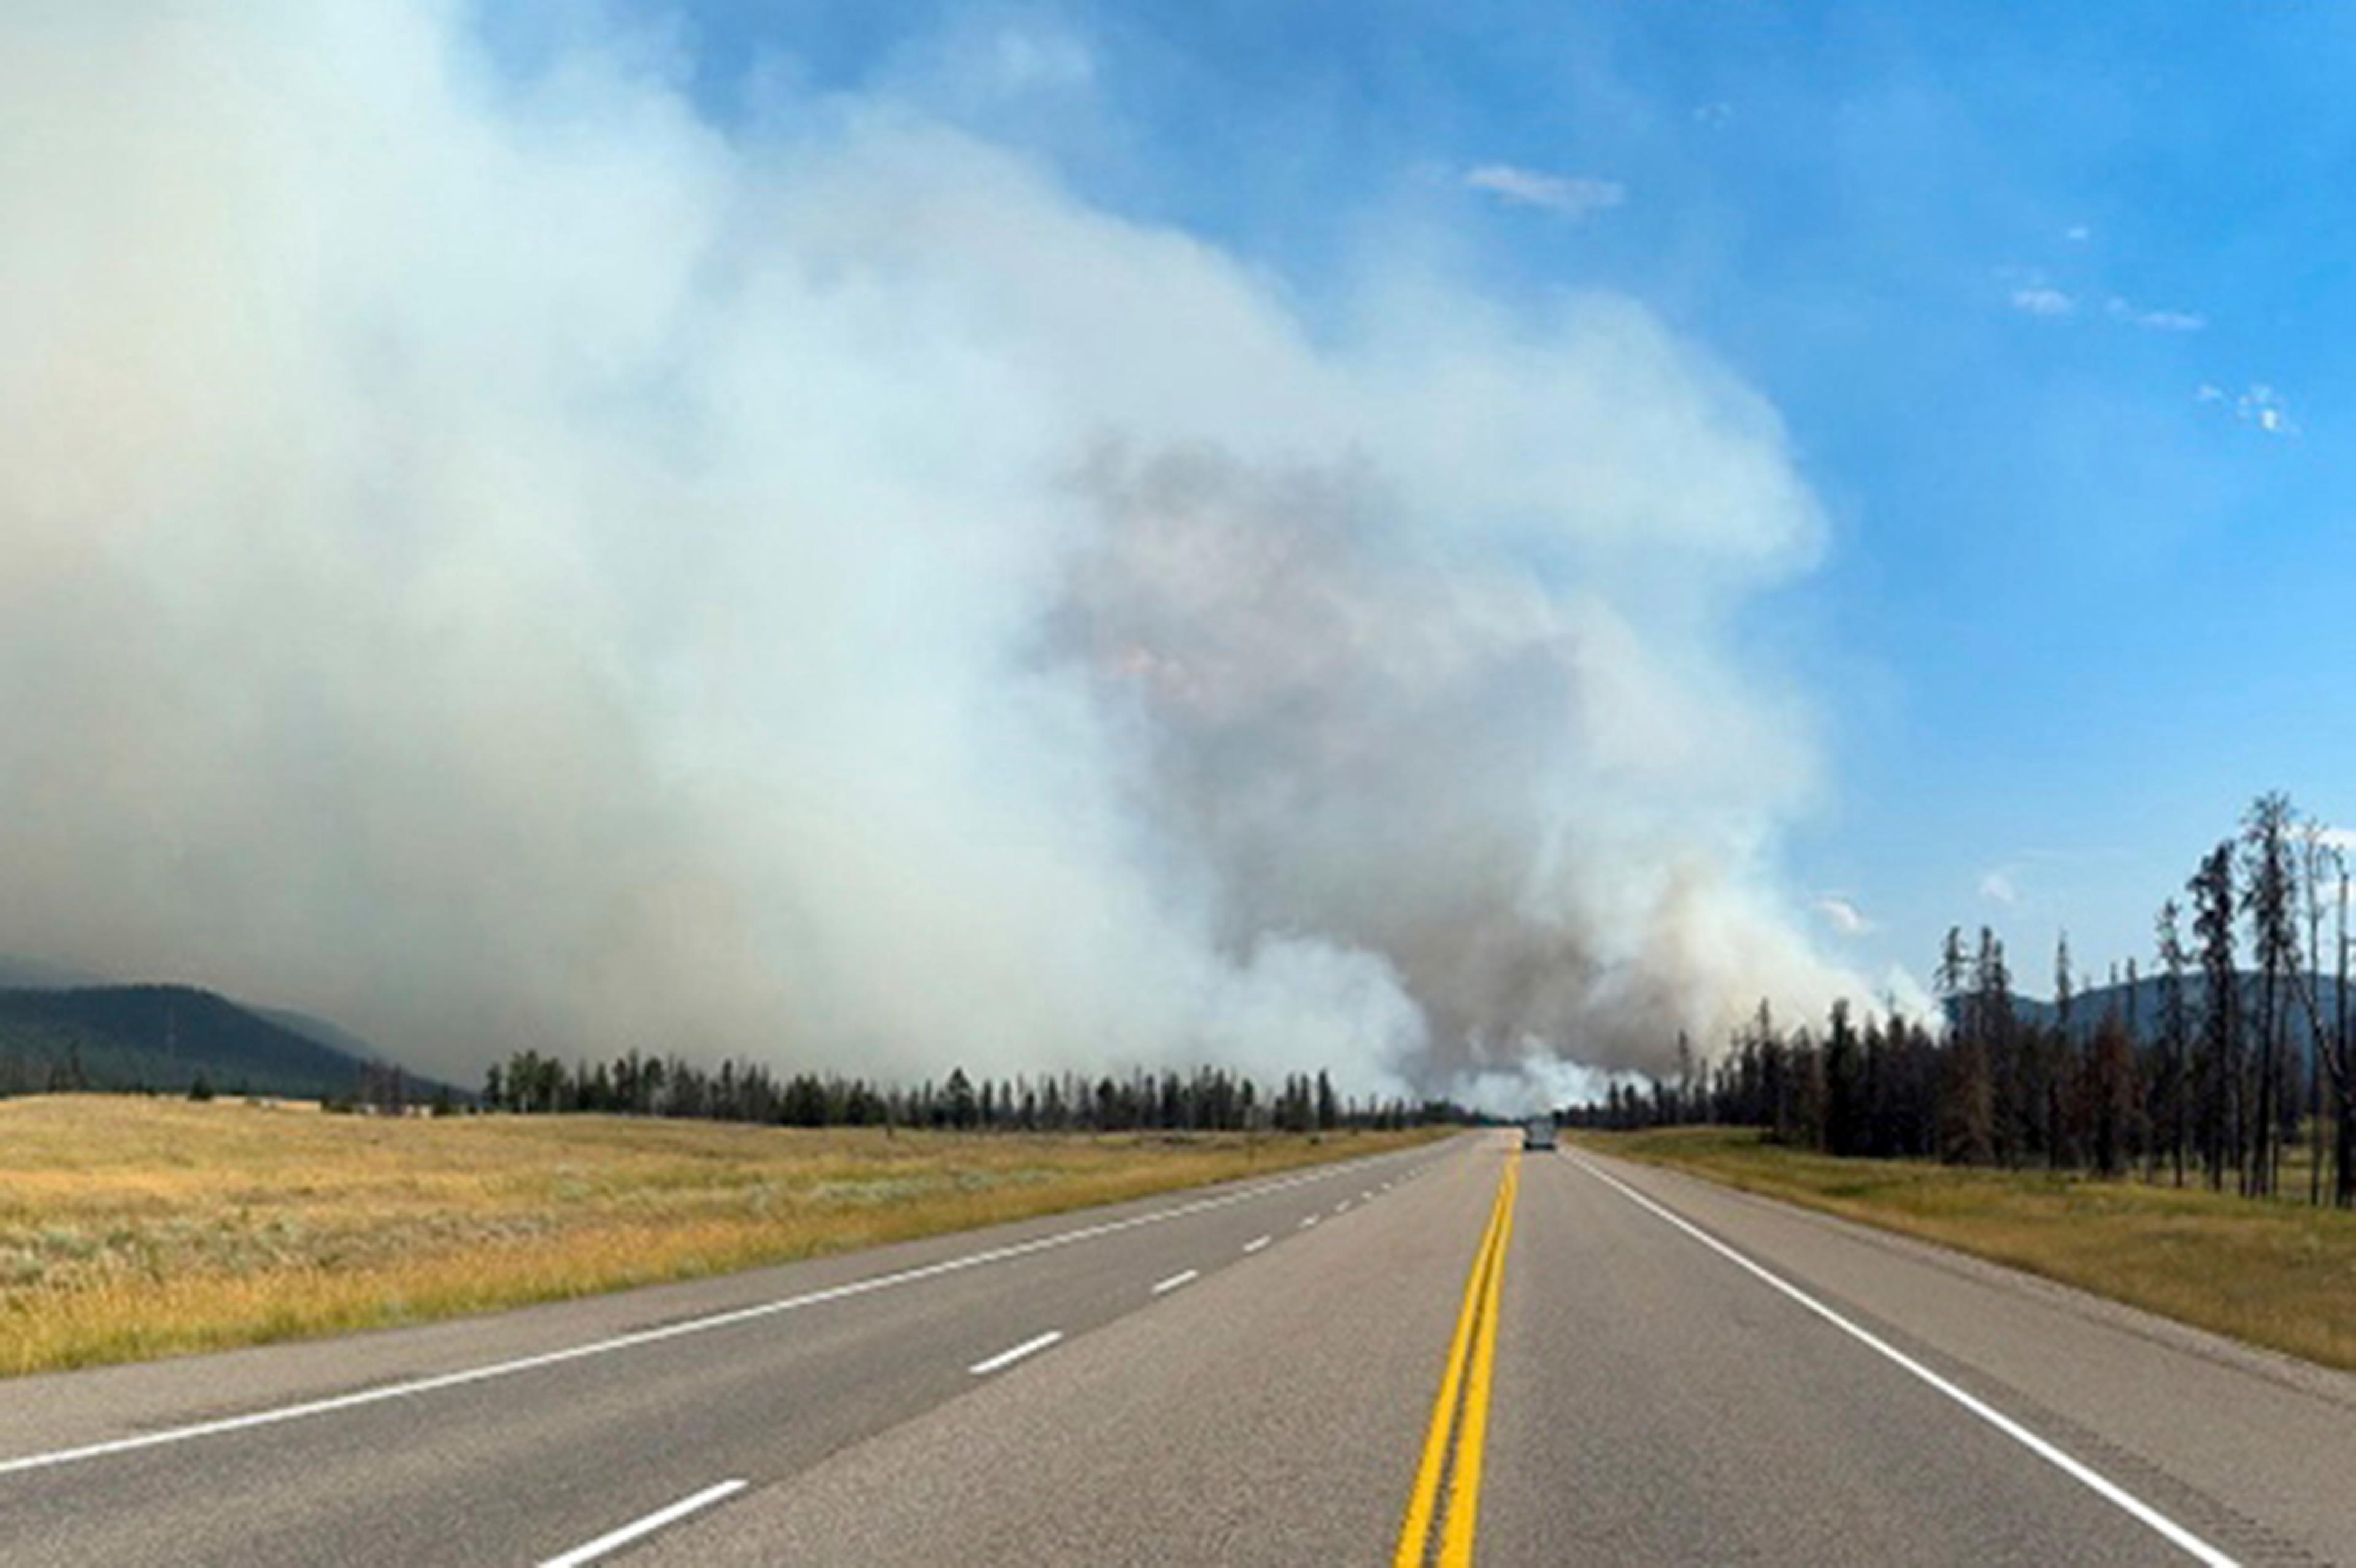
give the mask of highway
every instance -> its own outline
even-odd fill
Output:
[[[2356,1561],[2356,1382],[1934,1249],[1577,1149],[1522,1155],[1505,1134],[1483,1133],[1348,1165],[733,1276],[351,1339],[16,1381],[0,1392],[0,1562],[10,1563],[2297,1563]]]

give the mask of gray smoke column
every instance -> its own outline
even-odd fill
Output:
[[[1066,635],[1137,729],[1130,783],[1145,814],[1202,859],[1218,892],[1218,941],[1238,952],[1269,931],[1301,931],[1384,956],[1428,1022],[1418,1079],[1454,1085],[1560,1055],[1603,1069],[1660,1069],[1680,1029],[1707,1043],[1742,996],[1791,995],[1793,979],[1815,980],[1806,952],[1742,891],[1780,794],[1805,787],[1799,719],[1758,692],[1709,690],[1708,649],[1647,635],[1598,587],[1599,566],[1530,565],[1527,541],[1484,539],[1392,503],[1373,466],[1252,468],[1198,449],[1138,461],[1109,453],[1088,467],[1082,485],[1107,522],[1075,578]]]
[[[659,38],[591,30],[525,81],[493,69],[455,6],[303,4],[120,8],[35,1],[0,31],[0,949],[126,975],[185,976],[337,1017],[427,1069],[467,1074],[508,1049],[724,1051],[883,1073],[1221,1059],[1265,1072],[1326,1063],[1356,1087],[1515,1095],[1560,1068],[1657,1065],[1682,1027],[1705,1045],[1762,995],[1793,1008],[1865,989],[1809,951],[1772,883],[1774,837],[1818,789],[1807,705],[1726,643],[1743,604],[1812,562],[1822,529],[1770,409],[1630,301],[1586,295],[1510,315],[1442,275],[1375,261],[1313,335],[1273,281],[1206,240],[1094,208],[1039,165],[879,94],[813,101],[781,89],[726,131],[701,119]]]

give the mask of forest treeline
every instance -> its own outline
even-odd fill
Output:
[[[2041,1020],[2023,1016],[2004,941],[1991,929],[1948,931],[1936,971],[1944,1029],[1895,1015],[1860,1019],[1842,1002],[1818,1028],[1779,1029],[1765,1003],[1708,1069],[1680,1039],[1680,1071],[1669,1080],[1613,1085],[1604,1101],[1568,1112],[1573,1123],[1626,1128],[1703,1122],[1764,1128],[1774,1140],[1832,1154],[2128,1173],[2265,1197],[2281,1191],[2286,1157],[2305,1140],[2308,1200],[2356,1205],[2356,1050],[2348,1018],[2349,869],[2342,837],[2297,815],[2286,794],[2270,793],[2252,804],[2237,833],[2201,856],[2183,892],[2157,912],[2149,985],[2133,957],[2098,1011],[2083,1007],[2065,934],[2057,944],[2053,1003]]]
[[[628,1053],[608,1061],[573,1063],[527,1050],[487,1070],[481,1100],[487,1109],[522,1114],[585,1112],[718,1120],[808,1127],[882,1125],[983,1131],[1188,1131],[1387,1129],[1465,1120],[1471,1114],[1447,1101],[1359,1100],[1337,1094],[1326,1071],[1289,1075],[1272,1092],[1248,1077],[1218,1068],[1094,1076],[1070,1072],[974,1079],[958,1067],[942,1080],[901,1086],[808,1072],[779,1076],[763,1063],[725,1061],[709,1070],[680,1059]]]

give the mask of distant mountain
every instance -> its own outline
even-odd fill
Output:
[[[2140,1042],[2150,1043],[2158,1038],[2161,980],[2143,976],[2131,987],[2125,984],[2096,987],[2074,997],[2072,1010],[2072,1034],[2082,1039],[2090,1036],[2107,1012],[2116,1009]],[[2012,1001],[2016,1017],[2040,1027],[2052,1027],[2059,1015],[2053,1001],[2015,994]],[[2296,993],[2287,993],[2282,1004],[2291,1010],[2288,1038],[2294,1050],[2306,1050],[2309,1033],[2305,1005]],[[2329,975],[2319,977],[2316,1002],[2326,1031],[2335,1023],[2338,991],[2336,980]],[[2184,1001],[2196,1032],[2208,987],[2200,975],[2187,975],[2184,984]],[[2257,975],[2245,972],[2239,976],[2245,1018],[2254,1016],[2262,981]],[[2356,1026],[2356,979],[2351,980],[2349,1002],[2351,1026]]]
[[[77,1061],[82,1083],[91,1089],[187,1091],[200,1073],[221,1094],[246,1093],[298,1097],[348,1096],[356,1092],[364,1065],[378,1058],[352,1037],[318,1021],[243,1007],[209,990],[183,985],[80,987],[75,988],[0,988],[0,1093],[41,1090]],[[412,1080],[412,1092],[430,1094],[438,1085]]]

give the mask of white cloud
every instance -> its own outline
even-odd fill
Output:
[[[335,1017],[425,1069],[466,1076],[505,1050],[734,1051],[885,1075],[1221,1059],[1259,1073],[1328,1064],[1365,1090],[1526,1076],[1564,1052],[1600,1071],[1659,1066],[1682,1028],[1706,1051],[1764,994],[1791,1017],[1869,987],[1819,953],[1772,877],[1778,836],[1818,791],[1813,704],[1732,643],[1742,606],[1812,564],[1826,530],[1772,407],[1631,298],[1586,293],[1517,313],[1385,247],[1353,260],[1313,330],[1280,279],[1202,236],[1107,211],[1030,158],[927,115],[905,96],[776,97],[741,122],[708,121],[675,73],[588,29],[541,78],[495,86],[458,5],[195,0],[170,7],[60,6],[0,23],[0,97],[32,158],[0,158],[0,945],[110,972],[189,976]],[[1077,82],[1081,58],[1027,41],[952,57],[1000,84]],[[1618,187],[1541,181],[1498,196],[1595,206]]]
[[[2074,224],[2064,229],[2064,239],[2073,244],[2084,244],[2092,239],[2093,231],[2090,226],[2083,224]]]
[[[2105,313],[2113,319],[2147,330],[2172,333],[2190,333],[2204,330],[2208,324],[2206,317],[2197,313],[2173,309],[2146,309],[2137,307],[2122,296],[2113,295],[2105,302]]]
[[[1983,873],[1978,885],[1978,891],[1982,896],[2005,905],[2016,905],[2019,901],[2019,891],[2011,875],[2006,869],[1997,869]]]
[[[2053,285],[2034,270],[2006,268],[1997,270],[1998,279],[2012,283],[2007,299],[2014,309],[2040,318],[2056,319],[2076,315],[2082,303],[2080,297]],[[2208,324],[2206,317],[2195,312],[2170,308],[2149,309],[2137,306],[2125,297],[2114,293],[2103,299],[2100,312],[2108,319],[2152,332],[2190,333],[2204,330]]]
[[[2212,383],[2201,383],[2194,394],[2197,403],[2227,408],[2236,421],[2272,436],[2291,436],[2298,433],[2298,427],[2292,418],[2286,402],[2278,390],[2266,383],[2253,383],[2241,393],[2233,393]]]
[[[1844,936],[1856,936],[1871,933],[1876,927],[1849,900],[1835,895],[1824,895],[1815,901],[1813,907],[1833,930]]]
[[[2296,434],[2297,429],[2281,395],[2272,386],[2254,382],[2235,401],[2236,417],[2269,434],[2279,435]]]
[[[1731,123],[1737,116],[1736,105],[1730,101],[1721,100],[1706,102],[1696,106],[1692,112],[1693,121],[1708,129],[1720,129]]]
[[[1463,176],[1465,186],[1491,194],[1507,204],[1539,208],[1578,219],[1621,205],[1625,197],[1624,187],[1618,182],[1596,177],[1562,176],[1501,164],[1490,164],[1471,168]]]

